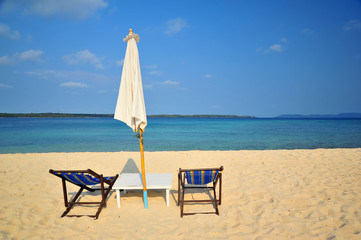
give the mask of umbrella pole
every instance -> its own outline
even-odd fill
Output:
[[[139,141],[140,145],[141,161],[141,170],[142,174],[143,190],[144,206],[147,210],[148,208],[147,191],[146,185],[145,170],[144,152],[143,141],[143,131],[140,127],[139,130]]]

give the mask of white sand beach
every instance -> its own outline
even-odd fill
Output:
[[[166,207],[164,192],[149,191],[149,209],[143,209],[142,192],[130,193],[121,198],[121,208],[117,208],[116,193],[112,191],[97,221],[87,217],[75,218],[59,217],[65,209],[63,200],[61,180],[49,173],[49,169],[90,169],[105,175],[114,175],[123,171],[125,166],[134,161],[140,169],[140,156],[138,152],[99,153],[50,153],[28,154],[0,154],[0,239],[230,239],[361,239],[361,149],[352,149],[280,150],[250,151],[197,151],[175,152],[145,152],[146,171],[154,173],[173,173],[173,187],[170,198],[170,206]],[[197,215],[181,217],[177,205],[177,172],[178,168],[218,167],[224,165],[222,201],[220,208],[220,215]],[[68,191],[73,194],[78,188],[68,183]],[[95,213],[96,209],[88,206],[85,211],[90,214]]]

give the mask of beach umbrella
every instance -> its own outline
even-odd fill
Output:
[[[131,28],[128,35],[124,40],[127,44],[126,52],[124,60],[121,81],[119,91],[114,118],[127,124],[134,132],[138,132],[140,146],[141,160],[141,170],[143,187],[144,207],[148,209],[147,193],[145,173],[143,138],[143,133],[147,123],[146,113],[144,99],[139,58],[137,43],[140,39],[138,34],[133,33]]]

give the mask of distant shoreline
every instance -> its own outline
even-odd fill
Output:
[[[309,115],[293,114],[289,114],[281,115],[274,117],[257,117],[253,116],[225,115],[199,114],[190,115],[172,114],[147,115],[147,118],[216,118],[239,119],[361,119],[361,113],[341,113],[339,114],[313,114]],[[115,114],[93,114],[59,113],[0,113],[0,118],[113,118]]]
[[[59,113],[0,113],[0,118],[112,118],[115,116],[112,114],[79,114]],[[149,115],[146,117],[151,118],[256,118],[253,116],[249,116],[227,115],[177,115],[179,114],[173,115],[163,114],[161,115]]]

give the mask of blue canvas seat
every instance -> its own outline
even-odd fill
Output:
[[[221,193],[222,177],[223,165],[219,168],[207,169],[179,169],[178,178],[178,204],[180,207],[180,214],[182,218],[184,214],[185,215],[190,215],[200,213],[207,214],[214,213],[219,215],[218,205],[221,205]],[[187,200],[184,199],[186,189],[209,189],[213,190],[213,199]],[[184,203],[213,203],[215,210],[214,212],[190,212],[184,213]],[[216,187],[217,183],[219,186],[219,197],[217,200]]]
[[[101,180],[87,173],[79,172],[70,173],[72,172],[56,172],[55,170],[54,174],[66,179],[68,181],[78,185],[93,185],[100,184],[101,182]],[[102,177],[106,180],[111,181],[115,177]]]
[[[188,184],[203,185],[207,184],[214,181],[214,180],[217,176],[219,172],[219,170],[211,170],[205,171],[199,170],[197,171],[187,171],[185,172],[186,176],[186,179]]]
[[[118,177],[118,174],[114,176],[110,177],[103,177],[103,175],[95,173],[95,172],[89,169],[87,170],[54,170],[50,169],[48,172],[62,179],[63,193],[64,197],[64,201],[66,209],[61,217],[67,216],[70,217],[75,217],[86,216],[93,217],[97,219],[102,209],[106,204],[106,199],[113,185]],[[98,209],[95,215],[67,215],[74,205],[80,205],[82,204],[92,204],[99,205]],[[77,200],[84,189],[93,192],[97,189],[88,187],[98,184],[100,185],[101,197],[102,197],[101,201],[95,202],[81,202]],[[80,187],[80,189],[69,203],[67,196],[66,181],[67,181]]]

